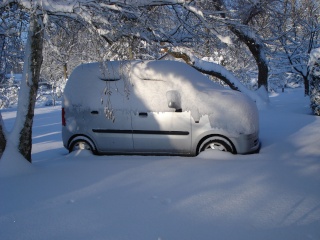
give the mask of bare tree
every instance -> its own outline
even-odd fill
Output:
[[[217,0],[215,5],[216,9],[221,12],[221,17],[226,20],[226,24],[232,33],[233,32],[238,38],[238,39],[246,45],[252,54],[254,58],[258,68],[258,87],[264,86],[268,90],[268,65],[266,57],[266,48],[264,43],[261,37],[257,31],[249,25],[252,20],[263,11],[263,6],[266,1],[259,1],[255,2],[247,1],[235,1],[232,3],[236,5],[236,10],[232,8],[234,6],[226,6],[226,3],[222,0]],[[236,21],[233,19],[237,19]]]
[[[21,73],[21,64],[20,64],[23,60],[23,33],[26,28],[25,14],[23,12],[19,11],[13,6],[12,7],[0,8],[0,94],[0,109],[8,106],[13,103],[17,103],[17,88],[14,84],[14,73]],[[16,19],[21,19],[17,22]],[[8,76],[10,73],[10,79]]]
[[[268,24],[268,28],[264,30],[264,35],[269,47],[270,64],[271,74],[282,81],[282,84],[285,85],[287,80],[284,77],[285,75],[294,76],[291,80],[297,83],[303,81],[305,91],[305,95],[309,95],[308,66],[307,67],[310,51],[318,46],[319,46],[319,32],[320,34],[319,16],[320,10],[319,5],[319,1],[309,0],[282,0],[280,1],[274,1],[274,6],[267,6],[268,17],[267,21],[273,24]]]

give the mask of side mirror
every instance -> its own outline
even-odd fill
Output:
[[[169,90],[171,91],[167,91],[166,95],[169,109],[170,108],[173,108],[177,110],[175,111],[181,111],[181,96],[179,92],[175,90]]]

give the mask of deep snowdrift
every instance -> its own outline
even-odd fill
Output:
[[[93,156],[86,152],[78,152],[70,154],[62,147],[60,132],[60,107],[37,108],[34,129],[33,166],[24,165],[12,156],[11,162],[0,160],[0,239],[33,239],[76,239],[153,239],[157,240],[176,239],[239,239],[247,240],[266,239],[320,239],[320,133],[320,118],[310,114],[309,99],[303,97],[303,89],[288,90],[283,94],[271,96],[270,108],[260,111],[262,149],[260,154],[248,155],[232,155],[227,153],[207,152],[191,158],[179,157],[109,156]],[[5,123],[10,127],[14,120],[14,111],[6,110],[3,114]]]

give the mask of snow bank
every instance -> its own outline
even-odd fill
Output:
[[[6,148],[0,160],[0,178],[4,177],[15,176],[23,174],[29,174],[35,171],[34,167],[18,152],[17,153],[17,148],[13,146],[10,142],[7,142]]]

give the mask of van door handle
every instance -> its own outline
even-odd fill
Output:
[[[147,117],[148,115],[148,113],[142,112],[140,112],[139,115],[139,117]]]
[[[90,114],[96,114],[94,115],[99,114],[99,112],[95,110],[90,112],[92,113]]]

